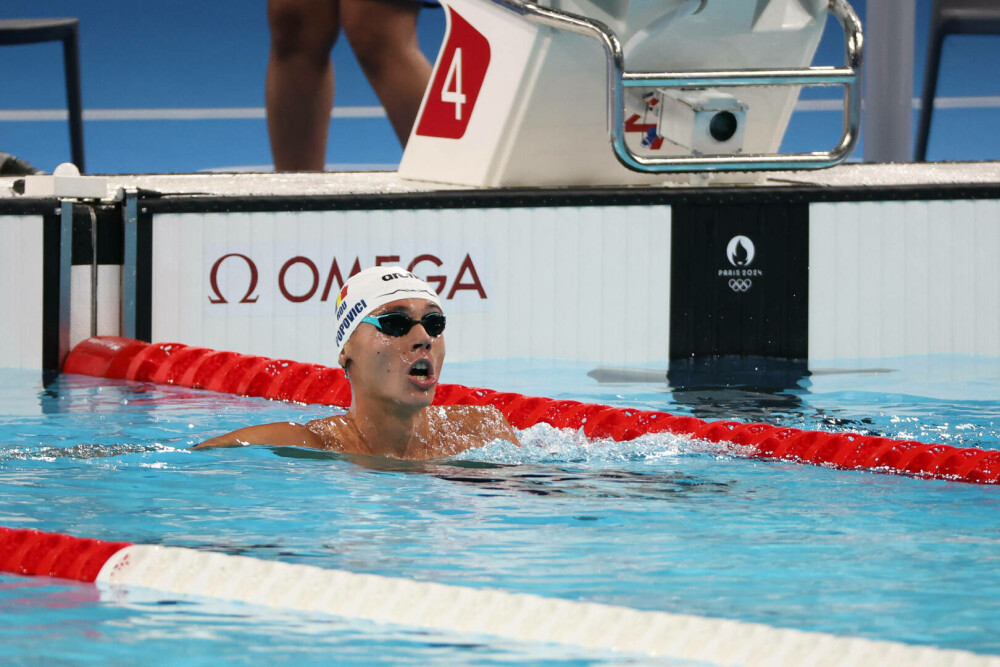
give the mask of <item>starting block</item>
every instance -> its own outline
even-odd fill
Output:
[[[846,0],[550,0],[547,6],[524,0],[442,0],[447,18],[446,35],[399,168],[401,177],[479,186],[632,185],[678,180],[678,172],[739,172],[830,167],[846,159],[856,143],[859,129],[862,40],[860,21]],[[842,86],[844,105],[841,139],[831,150],[791,154],[777,154],[801,86]],[[844,67],[809,67],[830,13],[838,19],[845,33]]]

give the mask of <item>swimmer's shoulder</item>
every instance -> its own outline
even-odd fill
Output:
[[[500,410],[493,406],[469,405],[435,406],[441,418],[458,427],[465,434],[474,435],[484,443],[499,439],[506,440],[515,444],[520,444],[513,428]]]
[[[319,448],[337,451],[351,451],[354,438],[353,430],[349,428],[346,415],[336,415],[307,422],[304,426],[317,436],[322,444]]]

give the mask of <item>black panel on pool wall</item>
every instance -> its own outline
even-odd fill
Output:
[[[696,357],[747,356],[806,359],[808,355],[808,203],[795,204],[721,205],[675,205],[672,211],[670,357],[674,360]]]

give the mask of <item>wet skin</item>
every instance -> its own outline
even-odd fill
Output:
[[[347,413],[313,421],[303,425],[288,422],[247,427],[196,445],[194,449],[259,444],[308,447],[348,453],[423,460],[446,457],[502,439],[519,444],[514,430],[498,410],[489,406],[432,406],[445,355],[444,335],[432,338],[421,324],[417,324],[401,337],[389,336],[368,323],[361,323],[340,352],[339,362],[347,372],[352,387],[352,403]],[[440,312],[439,306],[422,299],[403,299],[387,304],[371,313],[376,316],[392,312],[400,312],[417,321],[430,312]]]

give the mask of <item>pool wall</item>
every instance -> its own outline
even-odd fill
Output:
[[[3,276],[22,302],[9,305],[19,315],[3,323],[8,364],[55,368],[72,345],[96,333],[186,344],[333,365],[337,356],[327,331],[342,280],[366,265],[400,264],[437,286],[450,315],[449,358],[460,361],[530,357],[630,364],[722,357],[758,357],[807,361],[953,353],[1000,356],[1000,265],[1000,163],[945,165],[848,165],[823,172],[774,174],[759,185],[701,185],[628,188],[466,188],[408,181],[393,174],[350,174],[109,177],[107,200],[86,202],[0,197],[0,223],[8,241],[0,251]],[[72,218],[72,253],[56,253],[67,228],[67,206]],[[52,305],[70,293],[70,325]],[[65,288],[65,266],[53,277],[52,261],[65,264],[72,255],[71,285]],[[43,280],[44,256],[49,258],[49,279]],[[51,230],[42,243],[38,226]]]
[[[2,332],[4,343],[0,348],[0,364],[4,367],[21,367],[40,368],[44,365],[42,338],[45,329],[42,304],[44,289],[43,222],[41,216],[30,214],[0,214],[0,277],[3,287],[0,291],[0,312],[4,313]]]
[[[1000,356],[1000,292],[991,287],[1000,283],[1000,265],[993,258],[1000,249],[1000,200],[967,200],[959,198],[939,201],[916,200],[824,203],[810,204],[809,243],[809,357],[821,359],[875,358],[948,353]]]

